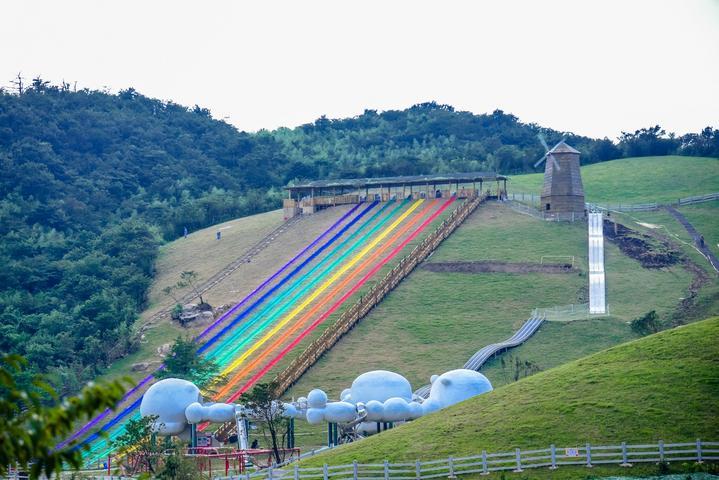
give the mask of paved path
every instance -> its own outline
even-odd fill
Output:
[[[700,240],[702,236],[688,220],[683,214],[671,206],[665,206],[665,209],[680,222],[691,236],[695,246],[710,263],[715,271],[719,272],[719,260],[713,252],[708,247],[708,245]]]

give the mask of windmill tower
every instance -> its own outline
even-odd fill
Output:
[[[583,219],[586,215],[584,194],[580,171],[580,152],[568,145],[562,140],[550,150],[541,134],[539,137],[546,150],[545,155],[535,164],[535,168],[545,161],[544,183],[541,195],[541,209],[546,216],[567,220]]]

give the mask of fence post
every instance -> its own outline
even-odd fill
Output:
[[[702,451],[701,440],[699,439],[696,440],[697,459],[697,463],[701,464],[702,462],[703,464],[702,455]]]
[[[299,465],[296,463],[295,462],[294,469],[294,480],[299,480]]]
[[[357,480],[358,476],[358,464],[356,460],[354,460],[353,463],[353,480]]]
[[[556,448],[554,444],[552,444],[551,446],[550,444],[551,458],[551,464],[550,469],[553,470],[557,468],[556,461]]]
[[[620,466],[625,467],[629,467],[633,466],[628,462],[628,455],[627,451],[626,442],[622,442],[621,446],[622,450],[622,462]]]
[[[456,477],[454,470],[453,457],[449,456],[451,457],[448,457],[448,464],[449,472],[448,479],[454,480]]]
[[[521,452],[519,448],[516,448],[516,469],[512,472],[518,473],[523,471],[521,467]]]
[[[389,465],[387,460],[385,460],[384,463],[384,479],[387,480],[389,479]]]
[[[421,479],[421,463],[419,459],[417,459],[416,462],[416,479],[419,480]]]
[[[482,450],[482,475],[487,475],[489,474],[488,470],[487,461],[487,454],[486,450]]]
[[[324,480],[328,480],[328,464],[324,463],[326,464],[323,464],[323,476]]]
[[[273,469],[270,465],[268,468],[268,480],[272,480],[273,478]]]
[[[593,466],[591,462],[591,447],[589,443],[587,443],[585,448],[586,452],[586,467],[590,468],[594,467]]]
[[[658,442],[659,452],[659,458],[660,462],[663,462],[664,460],[664,444],[663,440],[661,440]]]
[[[245,461],[244,465],[246,477],[246,480],[250,480],[250,471],[248,467],[247,462],[248,458],[246,457],[245,456],[244,463]]]

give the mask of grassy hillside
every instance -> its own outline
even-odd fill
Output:
[[[506,451],[516,448],[546,448],[549,444],[568,445],[656,441],[691,441],[697,438],[716,439],[719,428],[719,405],[716,401],[719,390],[719,318],[714,318],[627,343],[527,378],[387,432],[309,459],[306,463],[313,465],[346,463],[356,459],[361,463],[376,463],[382,460],[408,461],[477,454],[483,449],[490,451]]]
[[[586,234],[584,225],[547,223],[516,212],[503,205],[489,204],[481,207],[430,257],[429,262],[460,260],[497,260],[538,262],[546,255],[574,256],[579,272],[570,274],[442,273],[418,269],[393,292],[300,380],[289,394],[305,396],[311,388],[320,387],[337,396],[360,373],[377,368],[395,370],[405,375],[416,386],[426,383],[430,375],[461,366],[477,349],[510,336],[528,317],[533,308],[586,302]],[[518,356],[547,369],[633,338],[628,321],[652,309],[664,317],[669,316],[691,282],[691,275],[680,267],[658,270],[643,269],[636,261],[623,255],[616,247],[608,243],[606,252],[607,272],[611,317],[567,323],[546,323],[528,343],[514,351]],[[488,363],[484,371],[496,385],[507,382],[499,361]]]
[[[582,177],[587,201],[619,203],[671,202],[678,198],[719,191],[719,159],[714,158],[674,156],[646,157],[621,159],[582,167]],[[510,191],[533,193],[539,193],[541,189],[543,173],[513,176],[508,187]]]

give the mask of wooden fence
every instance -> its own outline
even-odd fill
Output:
[[[280,396],[288,389],[323,355],[336,344],[339,339],[346,333],[386,296],[393,289],[421,262],[429,256],[439,245],[446,238],[486,199],[486,194],[481,196],[474,195],[458,207],[427,237],[407,255],[380,281],[339,317],[335,323],[329,327],[281,372],[277,376],[274,380],[276,387],[275,395]]]
[[[237,477],[225,477],[230,480],[271,479],[348,479],[359,480],[380,479],[415,480],[437,478],[455,479],[458,475],[473,474],[485,474],[501,471],[521,472],[526,469],[539,468],[557,469],[566,466],[618,465],[622,467],[631,467],[634,463],[693,462],[719,461],[719,442],[705,442],[698,440],[689,443],[666,443],[628,444],[623,441],[620,445],[598,446],[588,444],[561,448],[551,445],[546,449],[525,450],[517,449],[508,452],[490,453],[483,451],[479,454],[465,457],[451,457],[430,461],[420,461],[401,463],[388,462],[369,464],[356,463],[302,468],[296,463],[279,468],[271,468]]]
[[[666,203],[652,202],[637,204],[624,203],[612,204],[597,204],[587,203],[587,208],[592,209],[605,210],[621,212],[627,212],[650,211],[657,210],[666,205],[675,206],[682,206],[719,200],[719,193],[709,193],[709,194],[680,198],[675,201]],[[512,192],[507,194],[507,199],[527,205],[532,206],[538,206],[540,203],[540,197],[534,194],[518,192]],[[544,216],[543,213],[536,209],[538,216]]]

